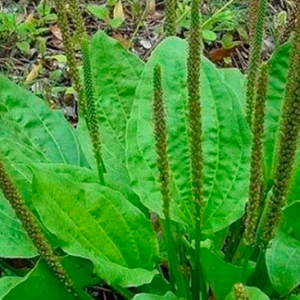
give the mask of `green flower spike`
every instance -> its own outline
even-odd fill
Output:
[[[68,5],[69,3],[70,13],[74,22],[76,30],[76,32],[78,35],[80,40],[86,37],[87,37],[86,29],[84,21],[82,17],[80,6],[78,0],[67,0]]]
[[[287,42],[295,28],[296,21],[297,17],[297,11],[299,10],[300,2],[299,0],[296,0],[293,7],[291,9],[288,19],[287,23],[284,27],[283,31],[280,37],[280,44]],[[296,3],[297,2],[299,3]]]
[[[188,71],[187,83],[188,91],[188,113],[190,136],[190,149],[192,184],[195,209],[195,250],[193,283],[193,300],[200,300],[200,290],[205,300],[206,298],[206,288],[203,279],[200,261],[201,222],[201,210],[203,202],[202,187],[202,170],[203,166],[202,157],[202,121],[201,112],[200,89],[200,70],[202,46],[201,35],[202,37],[201,26],[200,0],[192,0],[191,17],[190,33],[189,44],[189,52],[187,65]]]
[[[236,300],[247,300],[249,299],[247,293],[245,286],[241,283],[236,283],[234,286],[234,292]]]
[[[266,102],[268,82],[268,65],[264,64],[261,68],[257,86],[256,97],[254,105],[253,135],[252,140],[251,173],[249,191],[249,197],[246,216],[244,239],[246,245],[249,246],[255,242],[255,229],[257,224],[259,213],[259,208],[261,203],[262,189],[262,183],[263,179],[262,170],[263,140],[264,126],[264,122],[266,106]]]
[[[176,0],[165,0],[165,4],[166,22],[165,28],[166,26],[166,31],[168,36],[175,36],[176,34]]]
[[[257,6],[254,0],[252,6],[253,4],[252,13],[250,10],[250,16],[251,22],[256,25],[249,25],[254,27],[253,32],[250,36],[250,49],[249,64],[247,80],[246,93],[246,114],[247,120],[250,126],[252,125],[253,105],[254,101],[257,82],[257,74],[259,73],[259,69],[261,61],[261,55],[263,43],[263,39],[265,19],[267,8],[267,0],[260,0]]]
[[[79,100],[79,107],[81,112],[84,113],[85,109],[84,108],[85,104],[83,87],[81,82],[75,54],[74,45],[69,26],[67,12],[65,4],[62,0],[55,0],[56,10],[58,17],[58,25],[61,30],[63,42],[65,49],[67,59],[67,63],[69,68],[69,73],[75,89],[78,94]]]
[[[17,216],[20,220],[24,228],[33,242],[42,258],[45,260],[49,268],[56,276],[64,286],[68,292],[73,293],[77,297],[74,289],[72,280],[68,278],[66,271],[62,265],[60,259],[54,252],[51,246],[46,237],[43,233],[34,215],[28,208],[25,202],[20,195],[6,171],[3,163],[0,159],[0,187],[5,197],[13,208]]]
[[[161,193],[163,201],[163,211],[165,219],[163,229],[166,242],[170,266],[169,270],[170,276],[170,281],[172,285],[174,291],[177,264],[175,259],[175,265],[173,265],[175,252],[174,251],[174,246],[172,240],[171,226],[170,215],[170,189],[169,191],[170,171],[167,151],[167,129],[165,116],[164,99],[162,87],[161,70],[160,66],[156,66],[154,70],[154,78],[153,82],[154,92],[154,101],[153,105],[154,119],[154,133],[156,141],[157,163],[158,168],[159,172],[159,179],[161,186]]]
[[[259,3],[260,0],[249,0],[249,29],[250,35],[251,37],[254,33],[255,27],[257,16],[258,7]]]
[[[279,140],[279,150],[277,163],[274,175],[274,184],[267,211],[263,231],[262,241],[265,248],[266,248],[269,242],[274,236],[277,227],[280,221],[281,213],[282,208],[285,202],[285,198],[289,187],[289,183],[291,179],[293,170],[293,165],[297,149],[297,143],[299,135],[300,115],[300,9],[298,12],[294,38],[293,39],[290,55],[289,66],[285,97],[284,101]]]
[[[90,57],[90,44],[88,36],[86,32],[78,1],[76,0],[68,0],[71,15],[76,27],[76,31],[79,37],[83,60],[84,87],[85,91],[85,102],[86,113],[85,117],[91,140],[93,147],[95,159],[96,159],[97,167],[100,183],[105,185],[104,174],[106,172],[101,152],[102,152],[101,136],[100,132],[99,123],[98,123],[100,119],[98,114],[96,102],[94,94],[94,86],[92,76],[92,71]]]

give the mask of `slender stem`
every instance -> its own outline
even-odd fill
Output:
[[[124,298],[127,300],[132,299],[134,297],[134,293],[133,293],[127,289],[117,286],[112,286],[113,290],[114,290],[118,293]]]
[[[166,244],[169,262],[169,271],[170,281],[173,291],[179,296],[185,296],[185,292],[184,281],[181,275],[178,258],[176,253],[176,249],[171,230],[170,204],[171,200],[169,184],[170,180],[170,171],[167,146],[167,123],[166,125],[164,98],[162,84],[161,68],[158,64],[154,70],[153,84],[154,92],[154,103],[153,107],[154,121],[154,134],[156,141],[157,164],[159,172],[160,189],[163,202],[163,208],[164,220],[162,223],[162,227]],[[179,292],[176,293],[176,287]]]
[[[145,18],[147,13],[148,13],[149,9],[149,1],[146,1],[146,5],[145,9],[142,14],[137,25],[133,34],[128,44],[127,49],[129,49],[133,43],[134,40],[142,23]]]
[[[264,268],[265,258],[265,252],[262,250],[260,250],[255,269],[252,276],[248,279],[247,283],[248,285],[257,286],[257,283],[262,272],[263,266]]]
[[[248,263],[250,258],[251,252],[250,246],[246,247],[246,250],[244,255],[243,268],[243,283],[246,284],[247,276]]]

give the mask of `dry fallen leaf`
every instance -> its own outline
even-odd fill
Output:
[[[62,39],[62,34],[60,28],[56,25],[50,25],[50,30],[51,32],[57,39],[61,41]]]
[[[112,35],[113,38],[120,42],[123,46],[127,48],[128,47],[130,43],[128,39],[125,38],[122,34],[114,32]]]
[[[26,18],[25,22],[29,22],[33,20],[34,18],[34,12],[31,12]]]
[[[122,3],[121,0],[119,0],[116,4],[114,8],[113,14],[114,18],[117,18],[123,20],[125,19],[125,16]]]
[[[156,4],[155,0],[146,0],[148,1],[148,5],[150,13],[153,14],[155,12],[156,8]]]
[[[33,67],[29,73],[26,78],[26,83],[29,83],[36,79],[38,77],[39,73],[42,69],[43,67],[42,63],[40,63],[38,64],[33,66]]]
[[[222,61],[224,58],[229,57],[230,57],[236,47],[233,47],[229,49],[223,48],[213,49],[213,50],[209,52],[208,56],[211,61],[214,62]]]

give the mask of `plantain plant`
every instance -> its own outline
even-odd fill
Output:
[[[152,300],[265,299],[298,299],[300,256],[300,155],[297,147],[299,134],[300,18],[299,12],[291,41],[279,47],[268,61],[262,62],[261,55],[267,0],[250,1],[250,57],[248,74],[244,75],[235,69],[219,69],[202,55],[201,26],[201,0],[192,0],[191,23],[188,42],[177,37],[174,10],[177,1],[166,1],[166,29],[169,36],[157,46],[146,64],[102,31],[88,38],[77,0],[55,0],[71,78],[78,95],[80,112],[77,126],[73,127],[66,121],[61,111],[55,111],[46,106],[44,101],[0,75],[0,202],[1,209],[0,252],[1,263],[0,299],[9,300],[49,299],[53,300],[94,299],[96,291],[109,287],[119,299]],[[75,57],[75,39],[79,41],[83,67],[82,82]],[[17,258],[27,262],[21,270],[10,262]],[[75,26],[75,36],[70,33],[70,19]]]

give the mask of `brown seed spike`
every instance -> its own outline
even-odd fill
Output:
[[[251,173],[249,191],[249,197],[246,216],[246,222],[245,233],[244,238],[245,244],[249,246],[255,242],[255,230],[257,223],[259,214],[258,210],[261,204],[262,184],[263,179],[262,170],[263,143],[264,123],[268,82],[268,65],[263,65],[261,68],[257,86],[256,97],[254,105],[253,136],[252,141],[251,168]]]
[[[253,105],[255,97],[256,88],[257,82],[257,76],[259,69],[261,58],[261,54],[263,42],[264,27],[265,23],[265,19],[267,8],[267,0],[252,0],[251,5],[253,5],[253,8],[251,8],[250,16],[252,24],[250,30],[252,30],[250,37],[250,48],[249,65],[247,78],[246,93],[246,105],[247,120],[250,126],[252,126],[253,109]]]
[[[73,287],[73,282],[69,279],[65,270],[62,265],[58,256],[54,252],[51,247],[51,246],[46,237],[42,232],[37,220],[34,215],[29,209],[11,180],[6,170],[2,160],[0,158],[0,187],[5,197],[9,202],[13,209],[14,209],[17,216],[20,220],[25,230],[36,247],[38,251],[42,258],[46,261],[47,265],[52,272],[59,278],[63,276],[64,279],[62,283],[66,289],[69,289],[71,284],[72,293],[75,293]]]
[[[85,111],[85,104],[83,88],[81,82],[75,54],[75,49],[72,37],[70,28],[68,22],[67,12],[66,9],[65,2],[61,0],[55,0],[56,11],[58,16],[58,23],[61,31],[67,59],[67,63],[69,68],[69,73],[71,78],[74,85],[75,90],[78,94],[79,100],[79,108],[84,115]]]
[[[205,299],[206,295],[204,295],[200,296],[200,285],[205,286],[205,282],[202,282],[201,277],[200,250],[201,230],[201,208],[203,203],[202,186],[202,170],[203,166],[202,157],[202,121],[201,112],[200,89],[200,68],[202,47],[201,14],[200,7],[201,1],[197,0],[193,0],[191,10],[191,19],[189,45],[189,50],[187,66],[188,70],[187,84],[188,90],[188,116],[190,136],[190,150],[191,172],[191,177],[193,192],[193,197],[195,209],[195,246],[194,269],[195,269],[192,280],[193,296],[193,300],[198,300],[203,296]],[[206,289],[202,288],[201,293],[206,293]]]
[[[280,127],[281,127],[279,141],[279,150],[277,163],[274,175],[274,183],[272,193],[265,218],[262,241],[264,247],[266,248],[270,240],[274,237],[276,229],[280,221],[281,213],[282,208],[285,202],[285,198],[288,191],[289,185],[292,175],[294,161],[297,149],[297,143],[299,135],[300,119],[300,35],[300,9],[297,16],[297,21],[295,29],[295,33],[290,54],[289,67],[284,103]]]

